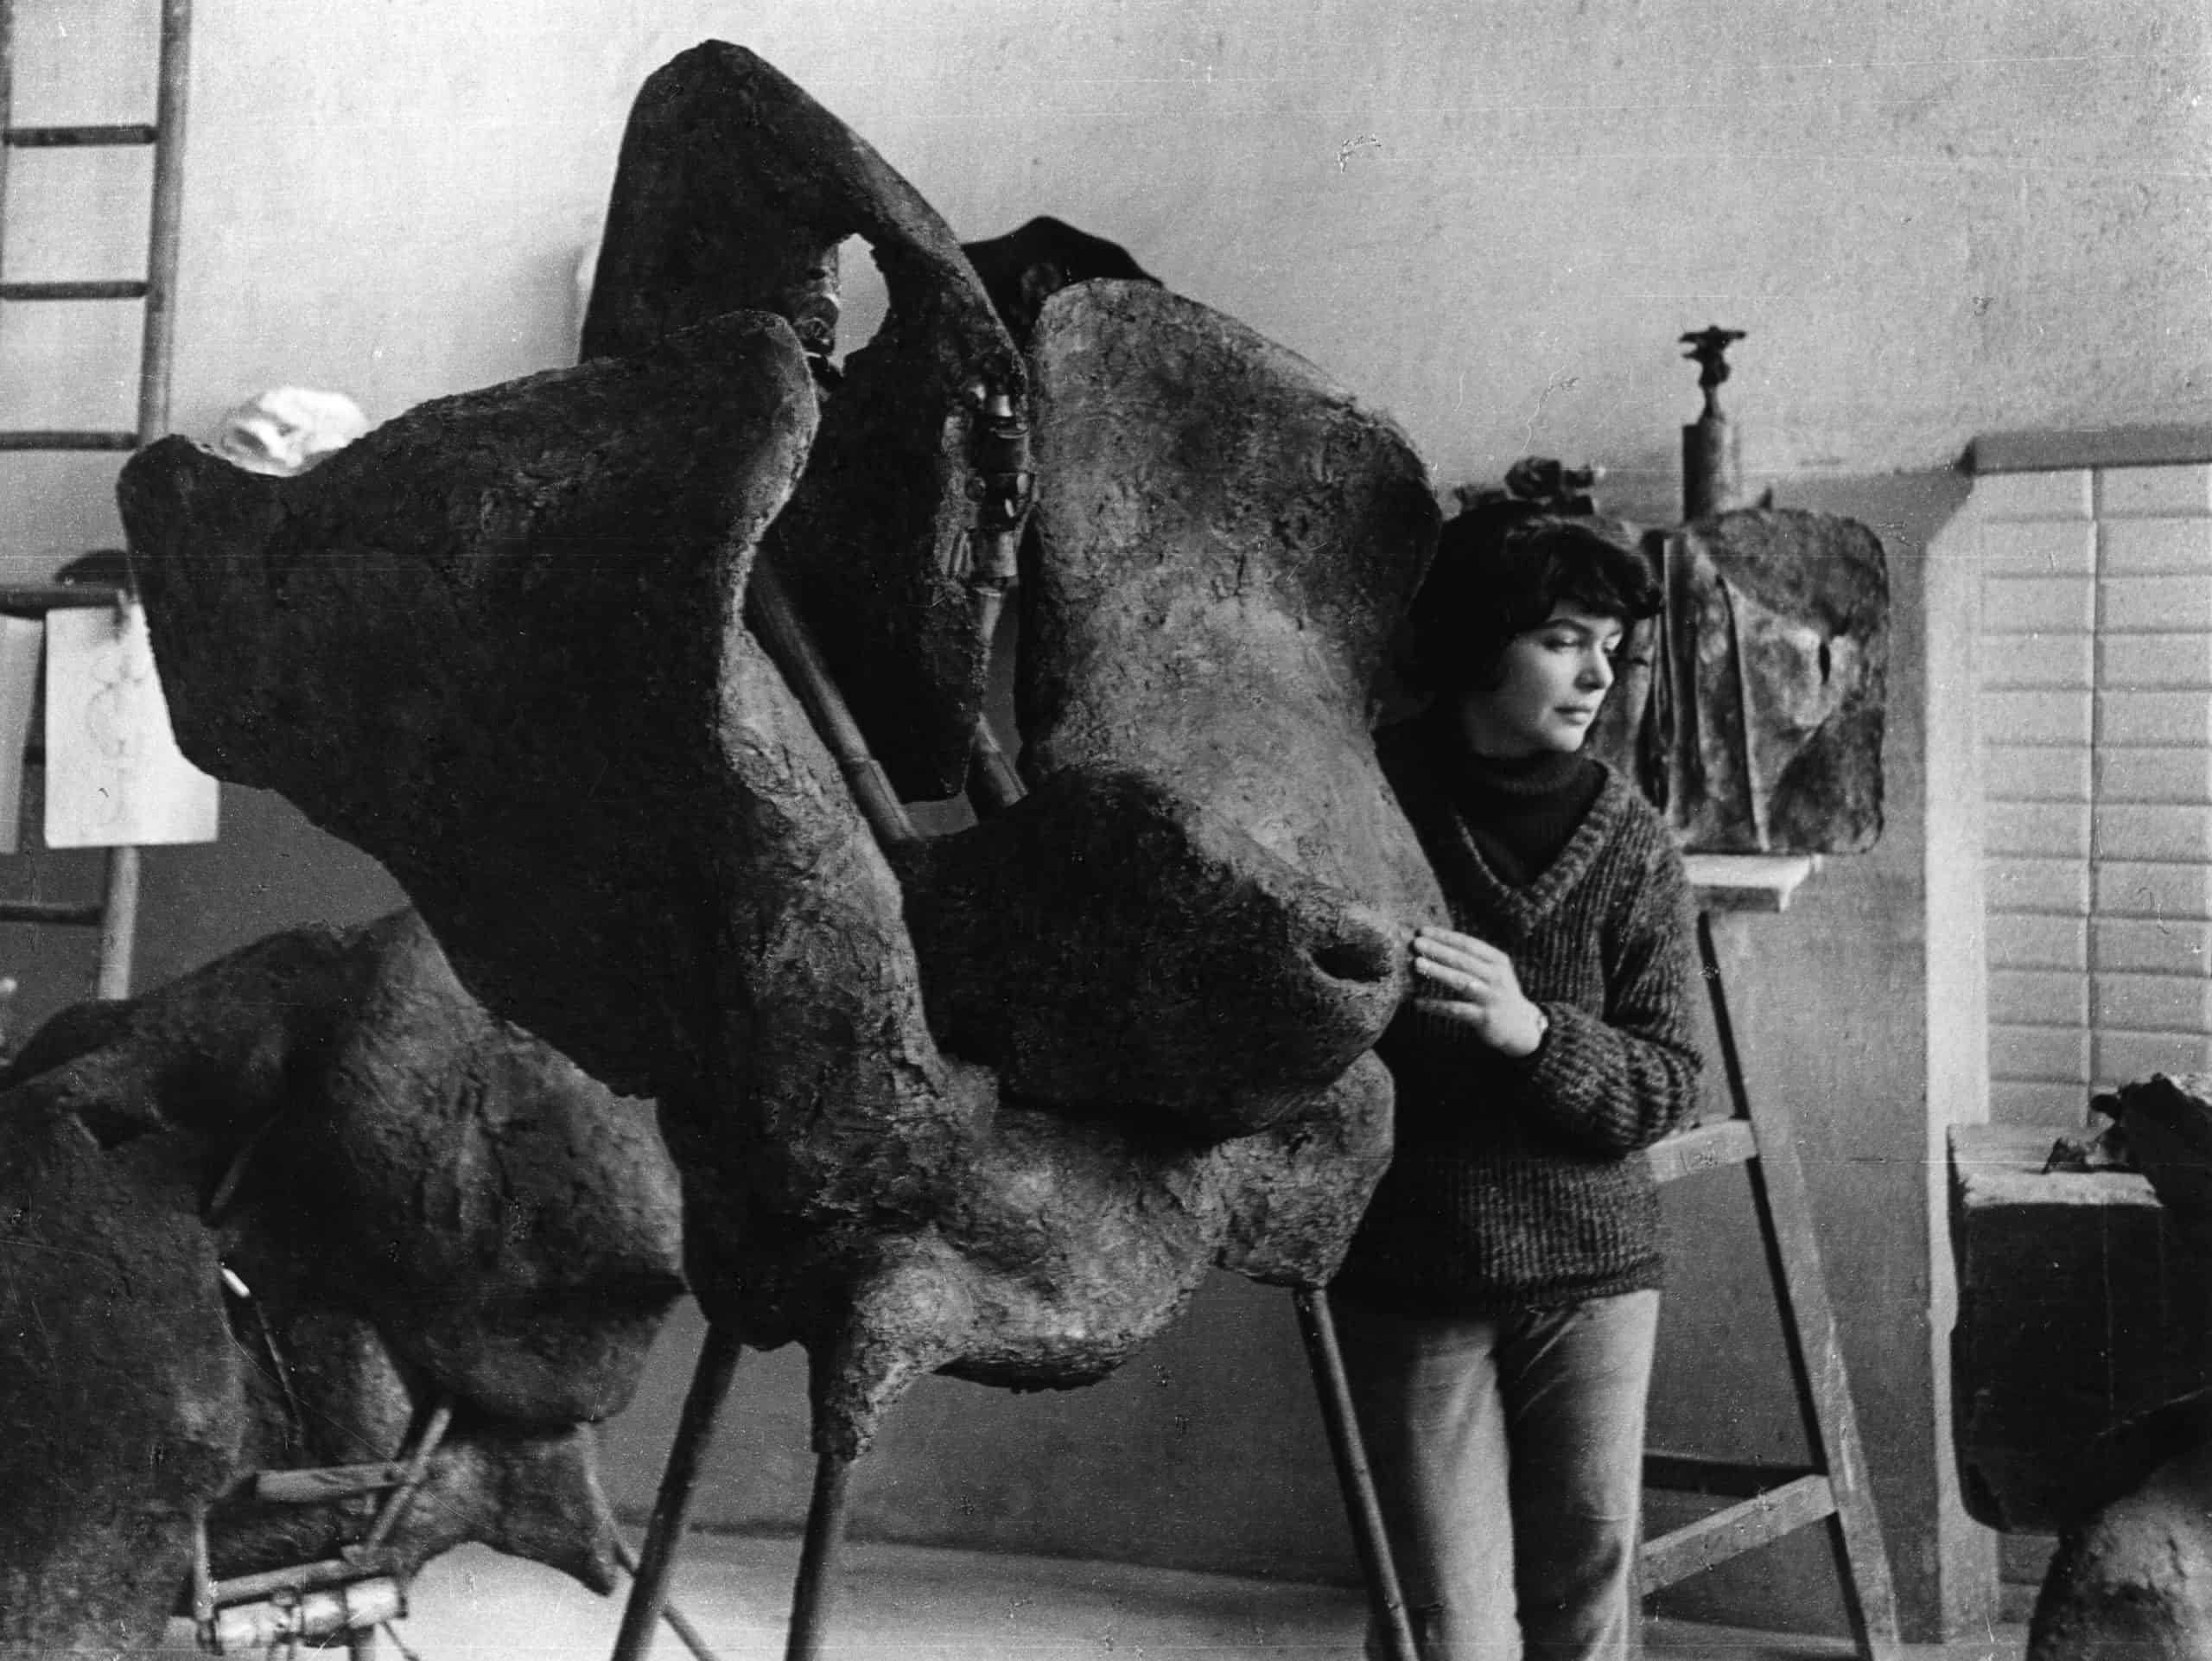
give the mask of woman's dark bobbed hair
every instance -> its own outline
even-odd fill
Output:
[[[1409,678],[1421,692],[1446,695],[1496,684],[1506,648],[1516,635],[1541,627],[1561,602],[1632,625],[1662,610],[1660,586],[1630,528],[1617,519],[1554,514],[1524,502],[1479,502],[1444,525],[1434,561],[1413,604]]]

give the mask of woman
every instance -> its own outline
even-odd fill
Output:
[[[1333,1288],[1357,1406],[1425,1661],[1625,1656],[1630,1628],[1643,1422],[1662,1275],[1657,1192],[1640,1149],[1673,1128],[1694,1102],[1700,1063],[1690,1038],[1684,869],[1667,829],[1623,777],[1583,752],[1629,627],[1658,609],[1650,574],[1624,538],[1598,520],[1538,517],[1497,534],[1448,534],[1415,608],[1416,667],[1436,697],[1426,715],[1378,735],[1381,761],[1440,878],[1454,926],[1421,929],[1411,947],[1421,993],[1381,1046],[1397,1082],[1397,1151]]]

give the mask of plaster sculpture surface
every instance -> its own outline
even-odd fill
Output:
[[[1882,544],[1866,526],[1847,518],[1790,510],[1749,507],[1694,521],[1663,539],[1667,661],[1655,678],[1669,818],[1688,849],[1709,852],[1861,852],[1872,846],[1881,830],[1880,748],[1886,697],[1888,584]]]
[[[1038,792],[995,825],[916,850],[910,913],[938,1028],[1002,1068],[1008,1084],[1060,1100],[1165,1105],[1226,1131],[1262,1128],[1296,1105],[1261,1088],[1247,1045],[1217,1041],[1282,1018],[1274,1046],[1302,1091],[1333,1081],[1399,990],[1393,928],[1330,934],[1331,895],[1352,894],[1401,926],[1442,915],[1442,901],[1411,831],[1382,783],[1367,734],[1372,691],[1396,622],[1424,569],[1438,518],[1422,463],[1397,429],[1331,385],[1313,366],[1224,315],[1148,283],[1094,281],[1049,300],[1037,337],[1040,493],[1020,587],[1022,650],[1016,691],[1024,773]],[[1136,875],[1115,841],[1179,818],[1240,830],[1243,867],[1305,874],[1306,923],[1267,973],[1235,972],[1228,960],[1268,925],[1153,886],[1139,932],[1109,920],[1139,902],[1114,886]],[[1071,932],[1038,922],[1078,895],[1101,921]],[[1179,1045],[1177,1009],[1196,1004],[1214,1023]]]
[[[195,1508],[206,1507],[212,1571],[226,1578],[313,1561],[360,1534],[374,1496],[275,1507],[256,1499],[253,1472],[391,1460],[435,1397],[457,1403],[452,1432],[386,1543],[398,1572],[473,1539],[553,1564],[603,1592],[614,1584],[614,1534],[586,1426],[626,1406],[664,1312],[682,1290],[678,1187],[644,1104],[620,1101],[530,1035],[488,1015],[461,989],[420,919],[404,912],[346,935],[317,928],[270,937],[137,1000],[79,1006],[42,1028],[0,1077],[0,1639],[54,1651],[156,1645],[188,1578]]]
[[[756,805],[716,788],[722,677],[751,674],[750,659],[724,663],[755,544],[792,488],[815,424],[815,393],[791,329],[763,314],[738,313],[687,332],[672,346],[421,405],[293,480],[248,475],[180,437],[162,441],[127,464],[118,490],[179,744],[219,776],[283,792],[328,830],[392,862],[465,982],[486,1002],[623,1092],[652,1096],[657,1072],[702,1011],[716,1008],[715,865]]]
[[[904,798],[941,798],[960,790],[1003,595],[1012,576],[976,533],[978,451],[995,396],[1017,410],[1027,397],[1027,367],[951,232],[924,199],[868,143],[772,67],[738,45],[711,41],[682,54],[650,77],[637,98],[623,143],[582,343],[584,357],[631,355],[686,325],[745,309],[790,319],[829,388],[805,475],[768,535],[766,547],[870,743]],[[828,369],[836,333],[839,244],[864,238],[888,288],[888,312],[874,339]]]

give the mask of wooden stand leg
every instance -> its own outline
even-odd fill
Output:
[[[1294,1293],[1294,1300],[1347,1511],[1361,1560],[1372,1617],[1387,1644],[1389,1661],[1420,1661],[1384,1528],[1379,1501],[1353,1411],[1332,1312],[1324,1289],[1301,1289]]]
[[[791,1625],[785,1653],[786,1661],[818,1661],[835,1601],[838,1564],[844,1533],[852,1459],[844,1455],[824,1454],[818,1455],[815,1483],[795,1589]]]
[[[1700,914],[1697,936],[1710,992],[1718,1042],[1735,1111],[1751,1121],[1758,1155],[1747,1166],[1772,1280],[1782,1308],[1801,1416],[1817,1465],[1827,1478],[1836,1509],[1827,1523],[1850,1626],[1859,1648],[1872,1661],[1891,1661],[1898,1654],[1898,1623],[1890,1570],[1879,1530],[1839,1338],[1813,1228],[1811,1206],[1786,1092],[1770,1091],[1755,1104],[1746,1086],[1709,915]]]
[[[675,1561],[686,1530],[700,1466],[740,1359],[742,1347],[733,1327],[709,1323],[668,1461],[613,1652],[613,1661],[643,1661],[662,1613]]]

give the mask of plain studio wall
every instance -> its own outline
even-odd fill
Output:
[[[1407,425],[1445,486],[1489,480],[1531,451],[1605,465],[1613,506],[1657,521],[1672,514],[1678,429],[1697,405],[1675,335],[1713,321],[1749,331],[1729,390],[1751,473],[1789,502],[1854,511],[1885,533],[1897,569],[1898,676],[1890,756],[1891,830],[1874,855],[1833,864],[1796,912],[1764,929],[1743,977],[1745,1041],[1761,1085],[1794,1089],[1909,1625],[1923,1635],[1979,1616],[1987,1558],[1946,1499],[1940,1232],[1927,1196],[1927,746],[1919,706],[1955,643],[1925,636],[1921,550],[1959,500],[1948,468],[1980,430],[2201,421],[2212,415],[2207,13],[2192,0],[1996,0],[1936,12],[1904,0],[1503,7],[1229,0],[892,0],[781,4],[369,3],[203,7],[194,42],[175,426],[204,436],[226,406],[279,382],[345,390],[379,420],[422,400],[570,360],[578,256],[597,230],[630,98],[651,69],[703,37],[752,46],[855,125],[969,238],[1048,212],[1124,244],[1168,283],[1295,348]],[[859,1486],[860,1527],[881,1534],[1287,1573],[1348,1574],[1351,1560],[1284,1296],[1219,1282],[1184,1329],[1096,1391],[1020,1400],[933,1380],[902,1411]],[[231,789],[221,843],[151,856],[139,983],[149,986],[282,926],[372,916],[401,899],[382,871],[265,795]],[[1739,1189],[1669,1196],[1681,1257],[1654,1420],[1669,1443],[1786,1455],[1791,1408]],[[151,0],[35,0],[18,7],[16,122],[141,119],[151,106]],[[16,152],[9,184],[8,277],[124,274],[143,253],[142,157]],[[130,321],[89,307],[0,311],[0,418],[13,426],[127,421]],[[788,1524],[805,1487],[799,1366],[788,1353],[747,1365],[702,1510],[713,1524]],[[116,539],[110,458],[10,459],[0,498],[0,554],[18,577]],[[646,1504],[690,1357],[685,1331],[663,1346],[639,1406],[611,1430],[612,1481],[626,1504]],[[1705,1605],[1748,1619],[1832,1619],[1822,1554],[1802,1542],[1713,1590]],[[10,930],[5,962],[32,1016],[80,995],[82,943]],[[90,879],[81,862],[24,856],[14,891],[59,895]]]

